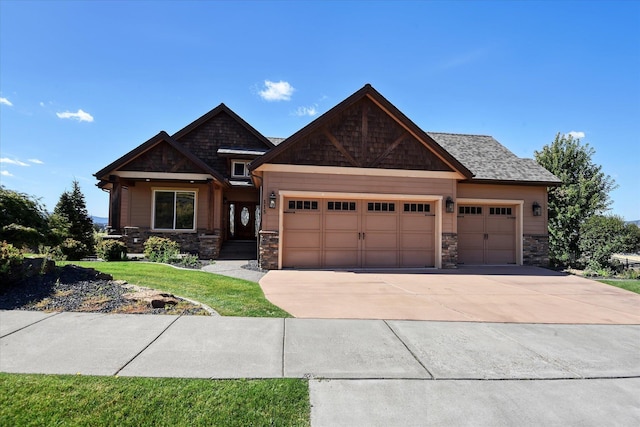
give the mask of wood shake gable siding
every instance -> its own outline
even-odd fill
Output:
[[[187,158],[175,148],[166,142],[161,142],[121,167],[120,170],[125,171],[161,172],[172,173],[207,173]]]
[[[307,135],[302,136],[296,143],[273,158],[269,163],[283,164],[370,168],[411,170],[450,171],[454,170],[422,143],[401,126],[369,98],[365,97],[329,119],[325,124]]]
[[[207,118],[196,125],[192,124],[175,134],[174,138],[208,165],[228,178],[229,170],[228,159],[218,156],[217,151],[221,148],[237,148],[263,150],[274,147],[266,138],[258,136],[242,122],[225,108],[218,107],[219,111],[215,109],[208,113],[211,117]]]

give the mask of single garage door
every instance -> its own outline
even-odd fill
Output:
[[[458,205],[458,260],[460,264],[474,265],[483,264],[516,264],[516,224],[515,207],[506,206]]]
[[[283,222],[283,267],[305,268],[392,267],[432,267],[435,263],[435,218],[432,203],[406,201],[311,199],[286,199]]]

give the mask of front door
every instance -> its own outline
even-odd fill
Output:
[[[256,210],[257,204],[253,202],[230,202],[229,217],[229,238],[237,240],[254,240],[256,237]]]

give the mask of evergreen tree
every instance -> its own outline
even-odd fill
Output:
[[[73,180],[73,190],[62,193],[51,218],[51,225],[55,230],[60,239],[64,239],[61,249],[68,259],[79,259],[94,252],[94,239],[93,222],[88,213],[84,196],[81,191],[77,180]]]
[[[604,213],[610,204],[609,192],[616,188],[614,180],[602,172],[602,167],[593,163],[592,157],[596,151],[587,144],[582,145],[579,139],[575,139],[570,135],[562,135],[558,133],[552,143],[535,152],[536,161],[541,165],[561,179],[562,185],[549,189],[549,223],[550,259],[553,265],[575,266],[580,258],[580,251],[579,244],[581,227],[585,221],[595,215]]]

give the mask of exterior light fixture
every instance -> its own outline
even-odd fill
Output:
[[[271,209],[275,209],[276,205],[276,195],[273,190],[269,196],[269,208]]]
[[[447,213],[453,213],[454,211],[454,203],[453,199],[449,196],[448,196],[445,202],[445,209]]]
[[[542,214],[542,208],[540,204],[536,201],[534,201],[532,205],[532,208],[533,216],[541,216]]]

